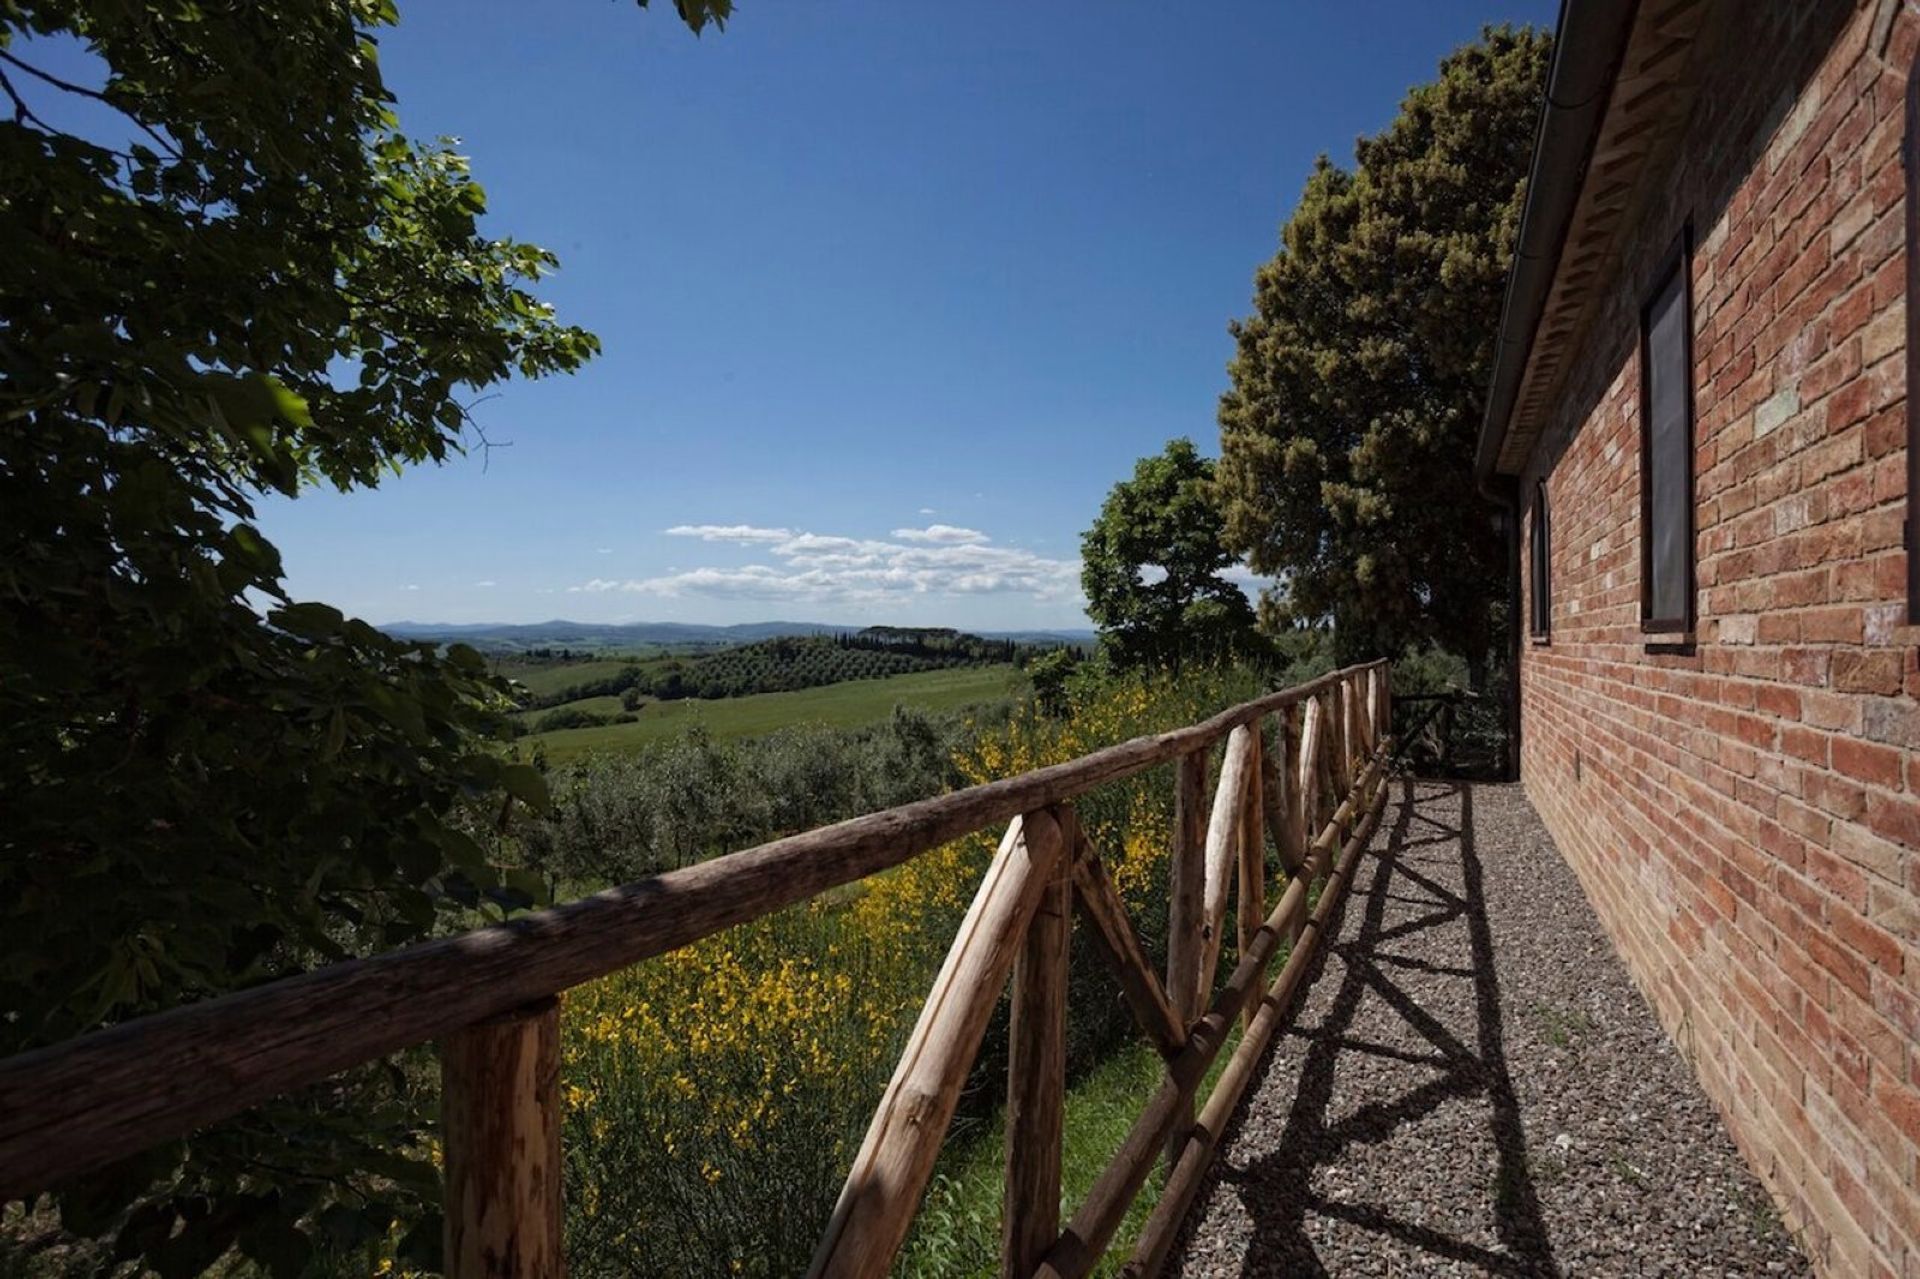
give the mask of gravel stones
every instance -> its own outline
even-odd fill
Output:
[[[1675,1049],[1627,975],[1579,886],[1517,786],[1396,781],[1372,849],[1360,862],[1334,945],[1242,1106],[1167,1271],[1192,1276],[1367,1275],[1809,1275],[1810,1270]]]

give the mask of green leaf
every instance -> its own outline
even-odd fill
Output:
[[[269,399],[273,412],[281,419],[297,427],[312,428],[313,420],[306,400],[289,389],[277,378],[266,375],[255,375],[255,380],[262,385]]]
[[[338,634],[345,620],[340,610],[321,603],[303,602],[280,607],[269,612],[269,620],[273,625],[298,636],[309,639],[328,638]]]
[[[536,871],[525,867],[509,867],[504,872],[502,878],[506,886],[522,894],[533,904],[543,904],[550,899],[546,878]]]
[[[531,765],[516,763],[503,766],[500,772],[499,782],[509,793],[537,814],[543,814],[551,810],[551,800],[544,776]]]

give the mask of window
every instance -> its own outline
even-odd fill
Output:
[[[1904,529],[1907,560],[1908,621],[1920,625],[1920,401],[1913,392],[1920,383],[1920,155],[1915,154],[1920,145],[1920,58],[1916,59],[1908,80],[1906,130],[1903,151],[1906,186],[1906,355],[1908,440],[1907,445],[1907,511]]]
[[[1530,521],[1528,546],[1529,552],[1530,630],[1533,638],[1542,642],[1549,637],[1551,617],[1550,578],[1550,535],[1546,484],[1544,479],[1538,482]]]
[[[1642,631],[1660,633],[1691,631],[1694,619],[1695,549],[1693,462],[1694,416],[1691,349],[1690,229],[1683,234],[1660,273],[1642,315],[1641,352]]]

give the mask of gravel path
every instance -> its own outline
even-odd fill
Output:
[[[1372,850],[1360,861],[1335,945],[1242,1107],[1168,1271],[1188,1275],[1805,1275],[1811,1271],[1616,956],[1575,879],[1517,787],[1397,781]]]

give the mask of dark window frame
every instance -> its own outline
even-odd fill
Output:
[[[1902,150],[1905,173],[1906,318],[1907,507],[1903,523],[1903,539],[1907,556],[1907,617],[1909,624],[1920,624],[1920,399],[1913,390],[1920,385],[1920,55],[1916,55],[1907,86],[1905,133]]]
[[[1536,643],[1545,643],[1551,638],[1552,604],[1551,575],[1551,530],[1546,479],[1537,480],[1529,525],[1528,547],[1529,563],[1529,634]]]
[[[1682,230],[1655,275],[1640,311],[1640,549],[1641,553],[1640,626],[1642,633],[1691,635],[1696,625],[1698,577],[1696,462],[1697,436],[1694,366],[1694,303],[1691,278],[1692,228],[1689,221]],[[1684,506],[1686,558],[1683,613],[1670,618],[1652,615],[1653,560],[1653,490],[1651,468],[1653,443],[1651,349],[1653,307],[1678,277],[1683,315],[1681,364],[1686,376],[1684,391],[1686,441],[1683,492],[1689,497]]]

